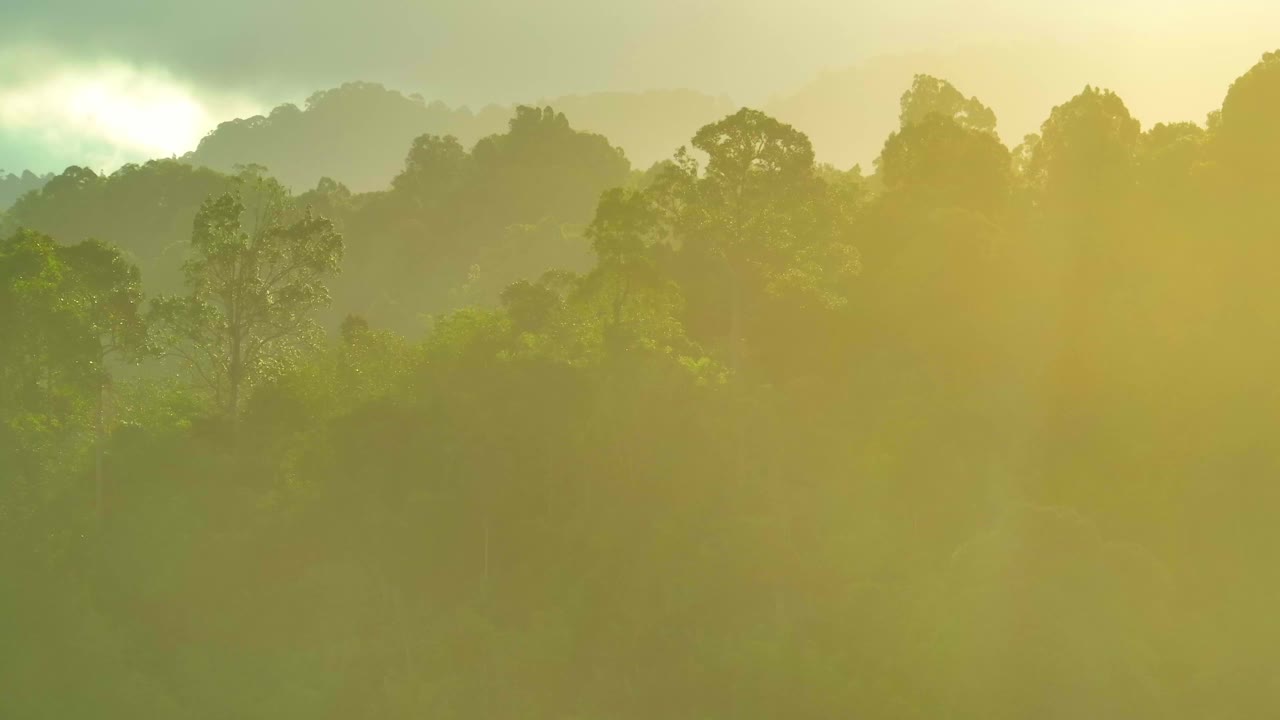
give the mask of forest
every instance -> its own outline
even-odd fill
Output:
[[[894,718],[908,720],[1263,718],[1280,709],[1279,530],[1280,382],[1280,51],[1244,71],[1204,121],[1141,125],[1116,93],[1089,85],[1054,107],[1037,132],[1010,148],[997,135],[997,111],[944,79],[920,73],[902,90],[898,124],[868,167],[822,164],[803,128],[708,96],[635,94],[470,112],[357,82],[216,130],[190,155],[118,168],[2,176],[0,266],[0,717],[217,720]],[[658,160],[577,124],[575,110],[602,121],[639,116],[673,138]],[[377,106],[384,120],[364,154],[334,141],[348,108]],[[645,103],[684,108],[663,118]]]

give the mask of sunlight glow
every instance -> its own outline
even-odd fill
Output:
[[[123,162],[180,155],[195,148],[202,137],[222,119],[255,112],[254,104],[238,98],[216,97],[198,93],[162,73],[148,72],[126,64],[116,63],[84,67],[62,66],[10,86],[0,85],[0,129],[20,131],[35,137],[49,149],[78,147],[89,151],[84,159],[98,165],[117,165]]]

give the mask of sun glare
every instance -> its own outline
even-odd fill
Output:
[[[253,112],[252,105],[242,101],[217,99],[213,102],[165,76],[148,73],[126,65],[105,65],[88,68],[65,68],[13,87],[0,87],[0,126],[12,129],[27,129],[54,148],[68,142],[109,148],[114,157],[94,158],[102,164],[184,154],[195,148],[202,136],[216,124],[216,119]]]
[[[209,119],[198,102],[180,89],[144,80],[140,82],[133,78],[115,76],[103,78],[88,78],[72,82],[59,99],[70,118],[126,146],[168,155],[181,153],[193,147]]]

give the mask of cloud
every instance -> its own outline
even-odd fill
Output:
[[[1056,40],[1078,47],[1080,59],[1121,70],[1139,60],[1175,81],[1188,56],[1196,73],[1217,78],[1271,48],[1280,13],[1276,0],[1082,0],[1054,3],[1019,0],[902,0],[894,4],[870,0],[650,0],[628,4],[595,0],[430,0],[224,0],[201,3],[147,0],[1,0],[0,47],[54,48],[57,62],[13,65],[0,49],[0,103],[25,108],[0,121],[0,165],[13,166],[39,154],[42,163],[55,162],[42,148],[65,144],[55,161],[64,162],[82,148],[101,156],[106,146],[131,159],[153,146],[171,151],[214,120],[244,115],[243,107],[264,108],[348,81],[374,81],[453,104],[511,103],[604,90],[695,89],[754,106],[797,90],[823,68],[840,69],[880,55],[922,50],[949,52],[961,46]],[[32,113],[55,118],[32,129]],[[126,128],[125,117],[144,121],[138,129]],[[1152,86],[1135,84],[1134,97]],[[240,102],[243,95],[270,102]]]
[[[72,163],[110,170],[126,162],[178,155],[194,148],[201,138],[221,120],[255,113],[260,105],[247,98],[225,93],[202,91],[180,81],[164,70],[145,68],[122,61],[76,62],[46,50],[28,48],[0,54],[0,65],[10,70],[0,80],[0,165],[24,166],[39,170],[58,170]]]

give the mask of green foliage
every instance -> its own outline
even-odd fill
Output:
[[[697,344],[725,348],[730,366],[739,371],[748,370],[748,356],[770,343],[763,339],[776,330],[770,311],[791,305],[836,308],[844,303],[843,284],[857,272],[858,256],[850,241],[851,213],[861,198],[841,180],[829,184],[819,174],[810,144],[804,134],[757,111],[745,109],[701,129],[693,138],[693,148],[708,158],[705,170],[682,148],[670,162],[655,168],[651,180],[640,190],[614,190],[603,196],[588,232],[598,256],[595,287],[612,287],[615,316],[644,291],[678,298],[680,325]]]
[[[69,553],[91,514],[83,475],[90,464],[90,453],[103,430],[103,407],[111,380],[112,362],[135,360],[148,352],[147,331],[140,316],[141,294],[138,270],[125,262],[116,250],[94,240],[63,247],[46,236],[24,230],[0,241],[0,388],[0,545],[8,544],[43,562]]]
[[[128,164],[108,176],[100,176],[88,169],[73,166],[52,179],[39,191],[22,196],[2,220],[10,229],[25,228],[41,232],[69,245],[94,237],[119,248],[128,260],[141,268],[149,292],[177,292],[182,286],[181,264],[187,259],[186,252],[194,217],[201,204],[209,195],[229,190],[234,179],[205,169],[197,169],[173,160],[158,160],[139,165]]]
[[[49,237],[30,231],[22,231],[0,242],[0,332],[6,340],[0,353],[0,411],[44,411],[54,420],[75,414],[77,404],[107,381],[107,358],[114,354],[133,359],[146,351],[147,332],[139,312],[141,293],[139,272],[110,247],[96,241],[86,241],[74,246],[59,246]]]
[[[805,134],[758,111],[742,110],[698,130],[688,149],[640,174],[602,137],[577,132],[554,110],[521,109],[507,132],[466,148],[450,137],[419,137],[391,191],[360,195],[331,180],[296,198],[251,167],[193,212],[187,295],[153,304],[157,335],[215,379],[176,375],[160,360],[127,375],[119,359],[148,359],[138,272],[106,243],[62,244],[31,230],[0,241],[0,716],[8,717],[467,718],[1155,718],[1256,717],[1280,703],[1271,675],[1275,573],[1274,369],[1280,358],[1280,326],[1266,310],[1276,302],[1274,169],[1243,151],[1266,152],[1280,132],[1265,116],[1279,80],[1271,54],[1235,85],[1214,122],[1139,126],[1113,93],[1086,88],[1012,152],[997,140],[986,107],[937,79],[917,77],[871,177],[818,164]],[[70,212],[117,180],[72,170],[20,204]],[[328,341],[316,328],[340,263],[347,272]],[[394,325],[431,312],[425,335],[405,336]],[[336,228],[307,207],[333,213],[352,242],[347,257]],[[356,301],[378,293],[397,308]]]
[[[1134,180],[1134,158],[1141,134],[1139,121],[1131,117],[1122,100],[1114,92],[1088,87],[1066,104],[1055,107],[1043,126],[1028,166],[1029,182],[1043,189],[1043,201],[1047,207],[1064,214],[1079,216],[1082,222],[1114,218],[1098,218],[1098,214],[1120,212],[1131,197]]]
[[[505,133],[485,137],[468,153],[455,137],[422,136],[415,140],[390,192],[362,196],[334,216],[351,242],[343,281],[334,289],[337,302],[377,322],[402,331],[421,328],[421,315],[445,313],[474,303],[495,305],[503,288],[519,279],[531,280],[557,268],[580,271],[590,267],[589,243],[581,236],[602,191],[624,183],[631,169],[624,155],[600,136],[573,130],[565,116],[548,108],[520,107]]]
[[[298,350],[307,346],[318,331],[311,316],[330,301],[325,281],[339,270],[344,247],[342,236],[335,231],[331,222],[308,209],[291,215],[284,192],[275,182],[247,175],[244,192],[219,195],[206,200],[196,217],[192,236],[193,258],[184,266],[191,295],[156,299],[150,315],[166,351],[179,358],[227,416],[237,416],[243,388],[291,363]]]
[[[963,207],[990,215],[1001,214],[1006,208],[1012,183],[1012,165],[1009,152],[992,134],[970,128],[945,116],[934,113],[890,135],[878,161],[878,168],[887,191],[928,195],[919,200],[931,205]]]
[[[1280,51],[1264,54],[1260,62],[1231,84],[1216,119],[1214,136],[1226,161],[1232,163],[1236,172],[1253,176],[1263,173],[1274,176],[1277,163],[1280,159],[1280,147],[1275,138],[1274,127],[1280,112]]]

